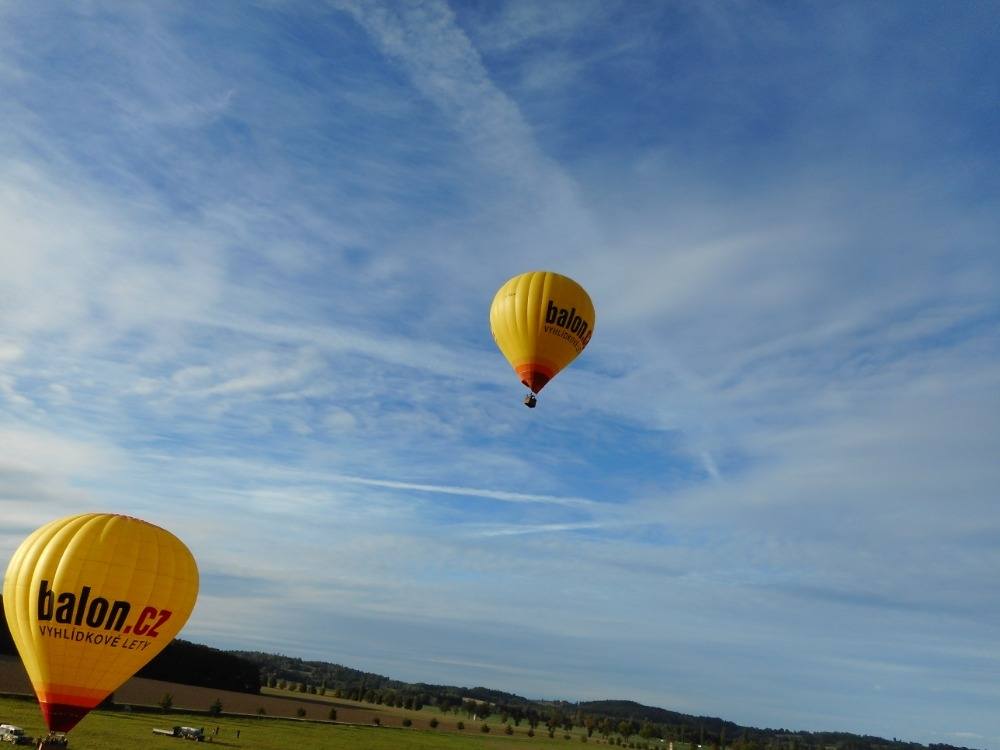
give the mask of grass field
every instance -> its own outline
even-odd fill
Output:
[[[261,695],[231,692],[133,677],[114,693],[115,711],[92,711],[70,734],[70,746],[75,750],[125,750],[129,748],[185,748],[184,740],[153,735],[151,729],[184,726],[203,727],[213,744],[228,747],[269,749],[304,748],[370,748],[374,750],[489,750],[576,747],[584,744],[584,730],[578,727],[568,733],[558,730],[551,739],[545,726],[539,725],[531,737],[527,723],[512,727],[508,736],[498,714],[476,720],[428,706],[419,711],[284,690],[264,688]],[[0,722],[22,726],[32,737],[45,734],[42,717],[19,658],[0,656],[0,692],[26,694],[24,698],[0,696]],[[174,709],[168,713],[150,712],[167,692],[172,696]],[[658,741],[633,741],[636,748],[664,748]],[[205,713],[218,700],[224,713],[216,718]],[[595,736],[586,745],[608,745]],[[694,750],[685,744],[674,743],[675,750]],[[336,723],[328,721],[331,708],[336,710]],[[484,722],[491,728],[489,734],[480,731]],[[432,718],[438,721],[436,729],[430,726]]]
[[[524,750],[539,746],[573,746],[558,735],[554,741],[542,733],[532,739],[523,734],[509,737],[501,733],[482,734],[478,730],[463,732],[408,728],[342,725],[290,719],[211,717],[174,711],[166,715],[115,711],[92,711],[70,734],[70,750],[126,750],[130,748],[177,749],[187,746],[184,740],[153,735],[153,727],[167,728],[177,725],[204,727],[210,741],[215,746],[264,750],[286,750],[290,748],[398,750],[501,750],[515,747]],[[34,736],[45,733],[38,705],[32,700],[0,698],[0,722],[17,724]]]

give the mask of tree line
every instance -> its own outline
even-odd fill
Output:
[[[558,701],[534,701],[511,693],[480,687],[473,688],[405,682],[335,664],[259,652],[233,652],[260,667],[262,685],[319,694],[369,703],[420,710],[427,706],[471,720],[485,722],[487,716],[507,726],[528,725],[530,734],[546,731],[550,737],[576,729],[584,731],[586,737],[616,745],[636,747],[659,746],[671,742],[705,750],[920,750],[970,750],[962,747],[942,744],[928,745],[839,732],[808,732],[783,729],[746,727],[717,717],[694,716],[624,700],[574,702]]]

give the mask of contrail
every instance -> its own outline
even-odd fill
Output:
[[[477,537],[492,537],[522,535],[540,533],[569,531],[602,528],[604,524],[595,522],[584,523],[544,524],[529,526],[516,526],[477,532],[470,535]]]
[[[594,507],[600,505],[596,501],[580,498],[524,493],[454,486],[422,484],[351,476],[338,474],[325,475],[329,480],[371,486],[431,493],[477,497],[515,503],[537,503],[579,507]]]

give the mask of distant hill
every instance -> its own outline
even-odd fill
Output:
[[[374,697],[376,693],[391,692],[403,697],[421,698],[423,703],[435,702],[438,706],[449,702],[454,705],[464,699],[489,703],[493,705],[528,706],[535,704],[528,699],[517,695],[483,687],[472,688],[421,683],[408,683],[378,674],[365,672],[342,665],[319,661],[306,661],[298,658],[261,652],[233,651],[240,658],[257,664],[260,669],[262,683],[273,686],[279,681],[308,688],[322,688],[330,692],[339,691],[343,696],[363,700],[366,694]]]
[[[671,711],[661,708],[645,706],[636,702],[627,700],[603,700],[599,701],[590,701],[573,704],[577,709],[589,713],[623,719],[632,719],[665,725],[685,723],[702,727],[713,736],[720,736],[724,733],[730,738],[735,738],[745,729],[732,722],[728,722],[716,717],[694,716]]]
[[[177,639],[137,674],[151,679],[258,695],[262,685],[288,688],[304,693],[323,693],[379,705],[390,705],[418,709],[428,705],[474,717],[500,713],[501,721],[547,727],[554,732],[561,728],[584,727],[597,737],[621,739],[631,737],[636,746],[676,740],[716,749],[724,747],[734,750],[970,750],[946,744],[923,745],[843,732],[812,732],[746,727],[715,717],[689,715],[628,700],[609,700],[577,702],[532,700],[519,695],[483,687],[464,687],[405,682],[337,664],[261,652],[224,651]],[[0,653],[17,654],[3,614],[3,602],[0,596]]]
[[[598,701],[587,701],[574,704],[579,710],[626,719],[634,718],[661,723],[669,723],[681,721],[688,717],[683,714],[660,708],[646,706],[630,700],[602,700]],[[710,722],[721,722],[721,719],[704,719]]]
[[[333,693],[340,697],[380,704],[413,707],[432,704],[444,709],[475,715],[478,710],[501,715],[502,720],[554,727],[585,726],[599,736],[621,734],[622,728],[633,736],[654,741],[661,739],[693,743],[717,750],[723,747],[741,750],[970,750],[945,744],[924,745],[840,732],[813,732],[747,727],[715,717],[689,715],[628,700],[607,700],[578,702],[533,700],[514,694],[481,687],[472,688],[421,683],[408,683],[336,664],[258,652],[235,651],[237,655],[260,666],[262,684],[308,692]],[[489,709],[476,705],[489,704]]]
[[[140,677],[203,687],[247,693],[258,694],[261,686],[259,669],[255,663],[244,659],[235,654],[179,639],[175,639],[159,654],[136,674]]]

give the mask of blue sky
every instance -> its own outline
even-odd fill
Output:
[[[0,553],[8,556],[31,529],[66,514],[104,509],[141,516],[175,531],[197,555],[204,582],[184,637],[220,647],[260,649],[337,662],[407,680],[490,686],[534,697],[624,698],[758,726],[854,731],[920,741],[1000,748],[1000,509],[1000,87],[996,4],[981,3],[328,2],[263,1],[254,3],[1,3],[0,14]],[[580,280],[596,302],[597,328],[588,350],[544,391],[534,412],[488,334],[488,303],[509,276],[544,267]]]

